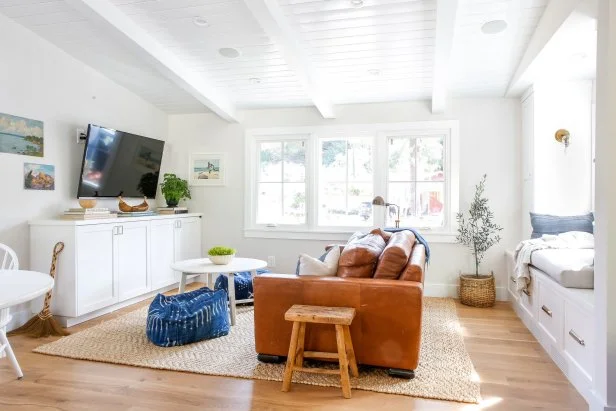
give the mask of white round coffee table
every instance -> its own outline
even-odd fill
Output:
[[[213,289],[213,282],[212,275],[217,274],[226,274],[228,281],[228,290],[230,310],[231,325],[235,325],[236,321],[236,303],[254,302],[252,298],[236,301],[235,296],[234,277],[235,273],[242,272],[251,272],[252,279],[256,276],[257,270],[267,267],[267,263],[262,260],[247,258],[239,258],[235,257],[229,264],[221,265],[214,264],[207,258],[186,260],[173,263],[170,267],[174,270],[182,273],[179,289],[179,293],[185,292],[186,277],[190,275],[207,275],[208,288]]]
[[[16,305],[30,301],[46,293],[53,288],[54,282],[50,275],[38,272],[22,270],[0,270],[0,355],[5,351],[19,379],[23,378],[23,374],[7,338],[5,331],[6,325],[10,322],[11,318],[9,312],[9,308]]]

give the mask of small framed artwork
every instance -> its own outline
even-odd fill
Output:
[[[55,190],[55,168],[53,165],[49,165],[32,163],[24,163],[24,188],[32,190]]]
[[[189,164],[189,184],[193,186],[222,186],[226,185],[226,153],[196,153],[190,155]]]

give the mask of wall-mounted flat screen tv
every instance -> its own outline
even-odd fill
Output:
[[[156,195],[164,146],[164,141],[154,139],[91,124],[88,127],[78,191],[78,197],[145,197],[153,199]]]

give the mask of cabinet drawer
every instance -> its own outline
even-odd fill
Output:
[[[562,333],[562,325],[564,306],[564,298],[556,292],[543,280],[537,283],[538,288],[537,299],[537,321],[539,325],[557,347],[561,347]]]
[[[592,326],[593,322],[592,316],[569,302],[565,300],[564,331],[564,353],[577,364],[590,380],[592,379],[593,371],[593,330]]]
[[[535,295],[537,287],[533,278],[527,288],[527,289],[519,292],[519,301],[521,302],[521,306],[527,313],[531,318],[535,318],[535,306],[536,302],[535,301],[536,297]]]

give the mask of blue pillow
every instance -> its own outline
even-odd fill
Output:
[[[590,233],[594,233],[593,221],[594,223],[594,217],[593,213],[575,216],[559,216],[543,214],[539,214],[531,212],[530,215],[531,223],[533,230],[531,238],[538,238],[545,234],[555,235],[572,231],[578,231]]]
[[[253,298],[253,291],[252,276],[250,272],[239,272],[234,274],[235,296],[236,301]],[[223,290],[228,293],[228,279],[227,275],[220,275],[216,280],[214,287],[215,290]],[[265,273],[270,273],[271,271],[267,269],[257,269],[257,275]]]
[[[230,325],[229,321],[227,296],[224,290],[213,291],[205,287],[197,290],[181,294],[169,296],[158,294],[154,299],[149,308],[146,327],[146,334],[149,340],[156,345],[164,347],[184,345],[206,339],[216,338],[228,334]]]

